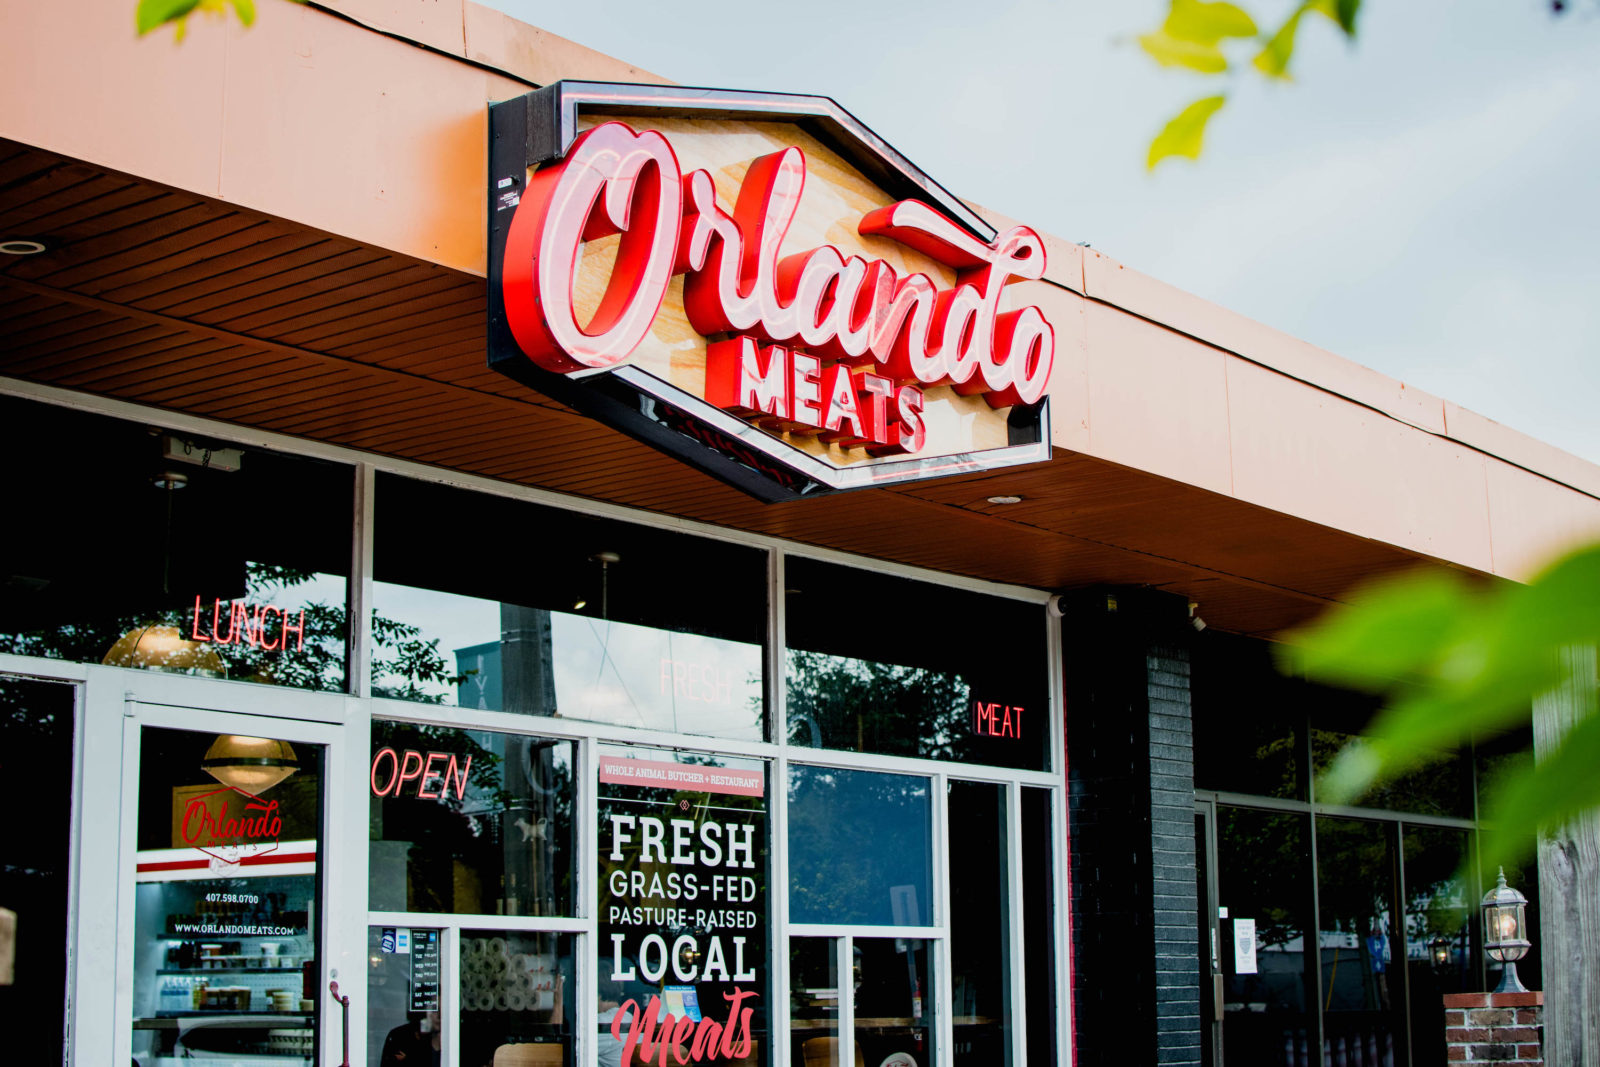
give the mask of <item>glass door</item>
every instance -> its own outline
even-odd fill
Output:
[[[1216,902],[1215,833],[1216,807],[1211,801],[1199,801],[1196,806],[1195,824],[1198,934],[1201,1012],[1201,1037],[1202,1067],[1219,1067],[1222,1063],[1222,1026],[1224,998],[1224,974],[1222,968],[1221,930]]]
[[[345,751],[339,727],[283,719],[131,704],[124,731],[122,895],[119,928],[119,1004],[130,1061],[141,1067],[177,1067],[181,1060],[204,1059],[218,1067],[304,1067],[347,1062],[349,1008],[335,997],[362,992],[359,958],[365,931],[350,926],[337,866],[347,851],[338,788]]]

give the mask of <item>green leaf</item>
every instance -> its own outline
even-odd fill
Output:
[[[1309,4],[1303,5],[1291,14],[1252,61],[1253,66],[1270,79],[1290,80],[1288,68],[1294,52],[1298,25]]]
[[[1525,586],[1517,588],[1509,595],[1502,639],[1548,648],[1577,644],[1600,644],[1600,543],[1565,556],[1538,574]]]
[[[1484,870],[1512,864],[1525,856],[1540,830],[1553,831],[1582,812],[1600,808],[1600,776],[1594,772],[1600,764],[1600,709],[1591,705],[1587,717],[1580,718],[1545,758],[1508,778],[1487,802],[1482,837]]]
[[[141,36],[170,22],[178,22],[180,37],[182,29],[182,20],[198,6],[199,0],[139,0],[136,12],[136,31]]]
[[[1226,103],[1226,95],[1217,95],[1200,99],[1191,104],[1170,121],[1151,143],[1147,161],[1147,170],[1153,170],[1158,163],[1171,156],[1182,156],[1194,160],[1200,156],[1206,125],[1212,115]]]
[[[1473,595],[1463,581],[1449,574],[1432,573],[1403,576],[1359,591],[1348,605],[1330,611],[1310,626],[1288,635],[1279,655],[1289,668],[1301,670],[1313,679],[1373,691],[1385,690],[1403,677],[1427,674],[1444,655],[1464,617],[1477,611]]]
[[[1362,0],[1308,0],[1305,7],[1317,11],[1336,23],[1349,38],[1354,39],[1356,35],[1356,22]]]
[[[1164,31],[1142,35],[1138,39],[1141,48],[1161,65],[1170,67],[1177,66],[1208,74],[1221,73],[1227,69],[1228,65],[1225,55],[1213,44],[1203,44],[1172,37]]]
[[[256,10],[254,0],[232,0],[233,7],[242,24],[246,26],[252,25],[256,16]]]
[[[1200,0],[1173,0],[1162,28],[1164,33],[1173,38],[1202,45],[1215,45],[1224,38],[1254,37],[1258,32],[1255,22],[1247,12],[1232,3]]]

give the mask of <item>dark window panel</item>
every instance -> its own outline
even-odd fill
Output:
[[[373,910],[495,915],[569,915],[573,912],[573,743],[524,735],[375,721],[370,779],[370,906]]]
[[[790,742],[805,746],[1033,769],[1048,768],[1050,727],[1046,664],[1046,634],[1041,606],[799,557],[786,559],[786,707]],[[855,626],[840,621],[853,615],[870,623]]]
[[[35,457],[11,467],[11,491],[22,513],[0,528],[0,651],[325,690],[345,688],[347,575],[351,556],[351,468],[12,398],[0,398],[0,445],[10,457]]]
[[[548,715],[747,740],[764,740],[763,646],[766,614],[766,552],[671,532],[392,476],[380,478],[376,494],[374,688],[378,695],[534,715]]]

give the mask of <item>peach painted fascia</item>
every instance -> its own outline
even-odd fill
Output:
[[[319,5],[262,0],[255,25],[247,30],[232,17],[192,16],[187,40],[175,45],[170,29],[136,37],[131,0],[76,0],[72,3],[0,0],[0,136],[218,199],[483,277],[486,272],[484,197],[486,104],[562,77],[607,80],[660,80],[653,75],[462,0],[342,0]]]
[[[1056,445],[1217,490],[1263,506],[1506,578],[1525,579],[1554,551],[1600,535],[1600,467],[1452,404],[1135,271],[1096,251],[1083,249],[1081,258],[1089,328],[1086,432],[1057,429]],[[1181,415],[1228,430],[1228,488],[1215,470],[1216,454],[1199,427],[1174,427],[1171,420]],[[1136,418],[1125,382],[1131,378],[1150,393],[1153,423],[1109,430],[1105,420]],[[1106,315],[1119,315],[1184,342],[1158,341],[1128,325],[1110,326]],[[1193,383],[1208,381],[1219,356],[1226,367],[1226,397]],[[1185,383],[1188,405],[1173,404],[1174,383]],[[1157,345],[1168,353],[1160,367],[1149,360]],[[1098,354],[1097,345],[1117,340],[1121,350]],[[1109,409],[1100,398],[1108,395],[1124,402]],[[1108,373],[1120,380],[1109,386],[1096,378]]]
[[[1534,438],[1503,426],[1445,400],[1226,309],[1132,269],[1097,251],[1083,250],[1083,292],[1090,297],[1156,322],[1249,360],[1371,408],[1428,433],[1446,437],[1562,483],[1592,497],[1600,497],[1600,467]]]
[[[174,47],[168,31],[136,39],[129,0],[84,0],[74,4],[0,0],[0,135],[480,276],[484,275],[484,104],[562,77],[660,81],[654,76],[465,0],[331,0],[319,6],[264,0],[254,29],[230,19],[194,18],[189,40]],[[1543,537],[1544,516],[1568,533],[1600,526],[1600,468],[1139,273],[1098,252],[1046,236],[1052,262],[1047,282],[1029,285],[1062,331],[1053,385],[1054,444],[1478,569],[1521,578]]]

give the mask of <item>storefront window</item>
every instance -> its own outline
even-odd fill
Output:
[[[573,937],[566,934],[474,930],[462,933],[460,951],[460,1064],[464,1067],[529,1067],[574,1064],[572,1010],[568,995],[573,988]]]
[[[1025,936],[1026,1012],[1028,1021],[1027,1064],[1045,1067],[1057,1063],[1056,1023],[1055,884],[1053,865],[1054,820],[1049,789],[1023,788],[1021,792],[1023,856],[1023,915]]]
[[[379,695],[490,710],[608,722],[657,730],[751,740],[765,740],[762,670],[765,627],[765,552],[396,477],[382,477],[377,492],[374,690]]]
[[[673,1061],[760,1064],[761,1048],[769,1048],[767,771],[763,762],[608,745],[599,750],[598,895],[600,1049],[624,1053],[648,1039],[665,1016],[674,1019],[667,1044]],[[644,1062],[637,1051],[630,1062]]]
[[[1303,736],[1306,684],[1283,675],[1272,661],[1272,646],[1267,642],[1245,639],[1208,630],[1199,635],[1192,668],[1192,700],[1195,785],[1199,788],[1288,799],[1305,799]]]
[[[1474,814],[1470,758],[1464,750],[1443,749],[1419,755],[1420,764],[1408,773],[1380,783],[1354,801],[1361,807],[1470,819]],[[1330,695],[1323,705],[1311,709],[1310,730],[1313,774],[1324,774],[1336,756],[1349,745],[1361,743],[1361,735],[1368,729],[1379,708],[1375,699],[1323,690]]]
[[[933,1018],[934,990],[929,973],[932,942],[916,939],[857,937],[851,939],[854,995],[854,1030],[857,1055],[874,1064],[935,1063]]]
[[[133,1054],[140,1067],[166,1067],[194,1058],[245,1060],[266,1065],[311,1064],[314,1056],[318,999],[318,829],[321,824],[322,748],[266,739],[146,727],[141,736],[136,880],[134,890]]]
[[[1011,898],[1008,871],[1005,787],[999,784],[953,781],[948,786],[948,817],[952,851],[962,859],[950,868],[950,912],[955,1064],[988,1067],[1013,1062],[1008,1006],[1011,989],[1009,961]],[[1044,841],[1028,840],[1030,845],[1044,846]]]
[[[787,658],[785,679],[789,741],[795,745],[1033,769],[1048,768],[1050,722],[1044,670],[1046,633],[1041,606],[790,556],[785,561]],[[841,606],[853,606],[871,625],[841,626]]]
[[[0,398],[0,445],[8,456],[28,456],[48,447],[50,461],[13,464],[10,491],[18,514],[0,530],[0,556],[9,561],[6,579],[0,586],[0,651],[37,656],[312,689],[342,690],[346,679],[346,580],[350,558],[352,473],[350,468],[11,398]]]
[[[1315,947],[1308,945],[1312,871],[1308,816],[1219,807],[1218,848],[1218,905],[1227,911],[1222,924],[1222,960],[1225,983],[1223,1014],[1223,1043],[1230,1061],[1257,1064],[1317,1063],[1315,997],[1307,992],[1314,987]]]
[[[29,810],[0,821],[0,957],[6,961],[0,968],[0,1018],[27,1023],[6,1027],[7,1057],[18,1063],[62,1063],[68,968],[61,946],[72,943],[69,928],[69,877],[73,803],[71,766],[74,754],[74,687],[0,676],[0,760],[4,766],[6,787],[11,796],[24,799]]]
[[[899,926],[932,926],[931,906],[932,848],[929,780],[913,776],[791,764],[788,801],[789,895],[790,921],[800,923]]]
[[[1454,829],[1407,826],[1403,835],[1406,955],[1405,968],[1408,975],[1413,1067],[1444,1067],[1447,1061],[1443,996],[1478,989],[1481,954],[1473,950],[1472,928],[1479,895],[1457,877],[1468,854],[1468,831]]]
[[[370,769],[370,909],[377,911],[503,915],[570,915],[573,911],[573,745],[569,742],[524,735],[375,721]]]
[[[1404,935],[1393,927],[1392,904],[1395,894],[1394,826],[1352,819],[1320,817],[1316,821],[1320,963],[1322,979],[1324,1041],[1335,1061],[1383,1063],[1405,1058],[1403,1021]]]
[[[368,983],[367,1061],[370,1067],[440,1067],[444,1027],[441,1012],[440,978],[444,931],[437,928],[372,927],[368,935]]]
[[[830,938],[797,937],[790,939],[790,1029],[792,1045],[790,1063],[807,1067],[836,1067],[838,1063],[838,1038],[840,1014],[840,996],[838,960],[838,941]]]

